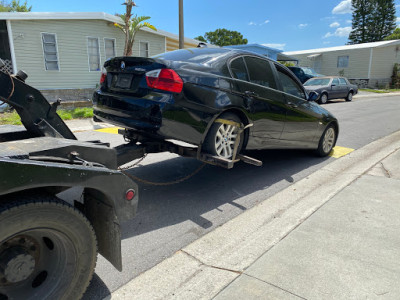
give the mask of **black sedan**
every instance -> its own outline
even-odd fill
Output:
[[[319,95],[312,93],[307,93],[298,79],[284,66],[267,58],[243,51],[219,48],[194,48],[165,53],[151,58],[135,57],[117,57],[105,62],[100,88],[93,96],[94,114],[97,119],[127,128],[132,135],[139,133],[153,139],[175,139],[199,146],[201,151],[225,158],[232,158],[233,148],[238,135],[238,124],[245,126],[251,124],[242,134],[239,150],[282,148],[315,149],[320,156],[328,155],[336,143],[339,129],[337,118],[314,102]]]
[[[308,92],[313,91],[317,92],[320,96],[318,100],[319,104],[325,104],[328,100],[344,98],[347,101],[352,101],[354,95],[358,93],[358,88],[356,85],[350,84],[347,78],[334,76],[321,77],[309,79],[304,85],[305,88]]]

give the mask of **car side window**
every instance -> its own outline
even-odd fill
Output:
[[[340,85],[347,85],[347,83],[345,79],[343,78],[339,78],[339,81]]]
[[[332,85],[339,85],[339,81],[338,78],[334,78],[332,81]]]
[[[299,86],[299,84],[292,79],[292,78],[282,71],[278,69],[278,73],[279,79],[282,85],[282,87],[284,92],[298,97],[306,100],[306,96],[303,89]]]
[[[249,72],[250,82],[271,88],[276,89],[276,84],[271,67],[269,61],[265,60],[255,57],[250,56],[246,56],[245,61]]]
[[[243,57],[239,57],[239,58],[233,60],[230,65],[230,69],[234,78],[246,81],[249,81],[247,70],[245,65]]]

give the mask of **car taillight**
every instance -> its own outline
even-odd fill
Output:
[[[171,69],[159,69],[151,71],[146,73],[146,77],[147,85],[152,88],[171,92],[178,93],[182,91],[183,86],[183,82],[179,75],[175,71]]]
[[[103,68],[100,79],[100,85],[101,85],[105,82],[107,75],[107,71]]]

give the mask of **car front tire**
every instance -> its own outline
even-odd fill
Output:
[[[318,102],[320,103],[318,104],[326,104],[328,100],[328,95],[326,93],[322,93],[324,94],[321,94],[320,98]]]
[[[322,157],[324,157],[330,154],[332,150],[336,143],[337,136],[337,132],[336,127],[332,124],[330,124],[325,130],[322,135],[319,142],[317,150],[317,154]]]
[[[352,101],[353,97],[353,92],[349,92],[346,98],[346,101]]]

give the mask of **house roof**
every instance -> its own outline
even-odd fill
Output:
[[[74,20],[78,19],[82,20],[86,19],[93,20],[97,19],[104,20],[112,22],[121,23],[122,21],[120,17],[112,15],[102,12],[0,12],[0,20],[63,20],[74,19]]]
[[[279,49],[273,48],[259,44],[244,44],[242,45],[235,45],[225,46],[223,47],[230,48],[243,49],[254,48],[258,48],[262,50],[268,51],[272,51],[278,53],[280,53],[284,51]]]
[[[288,55],[314,54],[328,52],[337,51],[350,50],[361,49],[376,48],[383,47],[391,45],[395,45],[399,44],[400,46],[400,40],[392,40],[388,41],[383,41],[367,43],[340,46],[336,47],[324,48],[305,50],[299,51],[295,51],[283,52],[283,54]]]
[[[0,20],[103,20],[120,24],[124,24],[120,17],[102,12],[0,12]],[[179,41],[179,36],[175,34],[162,30],[158,29],[156,31],[146,28],[141,28],[141,30],[149,32],[154,34],[163,36],[171,38]],[[193,39],[185,37],[185,42],[196,44],[200,41]]]

